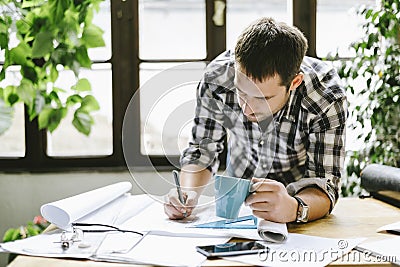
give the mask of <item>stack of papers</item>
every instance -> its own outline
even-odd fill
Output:
[[[200,225],[213,225],[223,219],[215,215],[215,204],[212,197],[201,196],[199,203],[190,216],[182,220],[169,220],[165,214],[162,201],[155,196],[143,195],[131,195],[127,193],[131,188],[131,183],[118,183],[72,197],[43,205],[41,210],[43,215],[46,219],[60,228],[47,233],[21,240],[0,244],[0,251],[37,256],[68,258],[68,257],[117,262],[153,264],[157,265],[176,266],[200,265],[207,258],[196,251],[196,246],[221,244],[226,242],[233,237],[245,238],[256,240],[268,240],[271,249],[282,250],[313,251],[319,255],[324,251],[338,249],[338,240],[292,234],[288,234],[286,224],[278,224],[259,220],[256,227],[251,226],[252,221],[238,221],[236,227],[209,228],[205,231]],[[117,231],[102,233],[85,232],[83,237],[71,243],[67,249],[62,247],[60,243],[62,231],[70,235],[71,224],[76,222],[111,225],[125,231]],[[267,264],[278,265],[282,263],[267,259],[259,259],[262,255],[252,254],[228,259],[252,264],[263,265]],[[347,246],[340,252],[348,252],[362,240],[358,239],[345,239]],[[244,206],[238,216],[244,218],[252,218],[251,210]],[[323,260],[323,265],[335,260],[335,257]],[[142,234],[138,234],[126,231],[134,231]]]

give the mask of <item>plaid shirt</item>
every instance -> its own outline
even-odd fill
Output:
[[[340,84],[340,80],[334,69],[327,64],[316,59],[305,57],[301,66],[301,70],[304,75],[303,83],[296,89],[292,91],[288,101],[282,109],[265,121],[258,123],[250,122],[243,113],[239,105],[234,84],[234,56],[232,52],[226,51],[209,64],[198,87],[196,111],[192,131],[192,137],[188,147],[183,152],[181,158],[181,165],[194,164],[206,167],[214,174],[219,166],[218,155],[223,150],[225,135],[228,141],[227,175],[249,179],[253,177],[265,177],[282,182],[286,187],[289,194],[294,195],[301,190],[307,187],[318,187],[326,193],[331,201],[331,210],[337,201],[341,174],[343,169],[345,153],[345,126],[347,115],[347,103],[344,89]]]

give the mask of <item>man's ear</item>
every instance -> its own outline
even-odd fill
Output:
[[[302,83],[304,76],[304,74],[302,73],[298,73],[294,78],[291,83],[289,88],[289,92],[290,90],[294,90]]]

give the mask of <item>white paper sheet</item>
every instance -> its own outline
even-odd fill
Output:
[[[182,220],[171,220],[165,215],[163,205],[161,202],[155,202],[137,216],[127,221],[120,227],[127,229],[138,231],[146,231],[150,230],[155,231],[167,231],[180,234],[183,236],[189,234],[207,234],[207,235],[245,238],[257,240],[264,240],[276,242],[284,242],[286,239],[288,234],[286,224],[277,223],[259,220],[258,229],[224,229],[202,228],[195,228],[194,225],[218,221],[225,219],[215,215],[215,205],[213,197],[201,196],[199,202],[201,203],[194,210],[191,216]],[[252,214],[250,207],[242,206],[239,217],[250,215]],[[250,222],[241,222],[244,224],[248,224]]]
[[[124,234],[120,233],[87,233],[84,235],[83,242],[91,246],[84,249],[78,247],[80,242],[75,243],[67,250],[63,250],[59,242],[61,239],[61,230],[55,230],[48,233],[13,242],[0,243],[0,252],[11,252],[19,254],[31,255],[35,256],[54,257],[88,258],[95,254],[100,245],[104,243],[103,249],[109,251],[118,252],[124,252],[131,248],[135,242],[139,240],[141,236],[129,233]],[[114,225],[121,223],[144,210],[149,205],[155,201],[146,195],[124,195],[99,209],[78,221],[85,222],[85,218],[90,221],[97,218],[102,221],[93,221],[91,222],[103,223],[110,220],[108,213],[119,215]]]
[[[41,208],[41,215],[47,220],[62,229],[68,228],[70,224],[87,215],[110,202],[116,199],[131,189],[133,185],[129,182],[121,182],[107,186],[64,199],[43,205]]]
[[[70,248],[67,250],[62,249],[60,241],[61,239],[61,230],[57,230],[47,234],[43,234],[20,240],[0,244],[2,248],[10,252],[18,254],[27,255],[49,257],[83,258],[88,258],[95,252],[97,248],[100,244],[104,237],[104,234],[93,234],[85,236],[85,243],[92,245],[87,248],[79,248],[77,243],[72,244]]]
[[[400,235],[400,221],[398,222],[396,222],[391,224],[385,225],[377,229],[377,232],[391,231],[395,232],[395,233]]]
[[[365,257],[371,259],[372,262],[392,262],[400,265],[400,237],[392,237],[381,240],[364,243],[357,246],[357,250],[358,250],[364,253]],[[377,257],[377,259],[372,259],[372,256]]]
[[[365,239],[364,238],[348,239],[343,239],[325,238],[299,234],[290,233],[285,243],[280,244],[264,242],[270,249],[257,254],[237,256],[233,257],[226,257],[225,259],[253,265],[262,266],[325,266],[350,252],[354,247]]]
[[[166,233],[163,236],[161,232],[154,233],[150,232],[129,252],[125,254],[105,254],[99,255],[98,259],[124,262],[131,263],[140,263],[164,266],[198,266],[207,259],[206,257],[196,251],[196,246],[205,245],[213,245],[227,242],[230,238],[212,238],[196,237],[192,236],[188,237],[177,236],[170,233]]]
[[[182,220],[170,220],[164,213],[163,203],[159,202],[155,202],[142,212],[133,218],[121,225],[121,228],[138,231],[166,231],[184,236],[188,234],[196,234],[219,237],[236,237],[253,239],[258,240],[262,240],[258,234],[257,229],[229,229],[193,228],[197,224],[201,224],[220,220],[224,219],[215,215],[215,205],[213,199],[213,197],[201,196],[199,201],[207,204],[200,204],[194,210],[191,216]],[[249,207],[244,207],[238,216],[245,216],[251,214],[250,209],[246,209]]]

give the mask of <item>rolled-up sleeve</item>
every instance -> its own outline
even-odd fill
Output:
[[[309,142],[307,151],[306,170],[303,178],[287,185],[287,190],[290,195],[294,195],[305,188],[310,187],[316,187],[325,192],[331,201],[330,212],[331,212],[339,196],[339,191],[340,181],[344,167],[345,151],[345,138],[347,111],[347,105],[346,98],[344,97],[332,103],[327,110],[315,119],[310,127]]]
[[[208,84],[202,80],[199,84],[197,90],[197,98],[195,116],[193,122],[191,138],[189,142],[189,146],[182,153],[180,160],[181,167],[190,164],[202,166],[208,169],[214,174],[217,172],[219,165],[218,155],[223,151],[224,147],[223,143],[226,132],[221,122],[224,120],[224,115],[218,107],[222,102],[215,96],[210,89]]]

